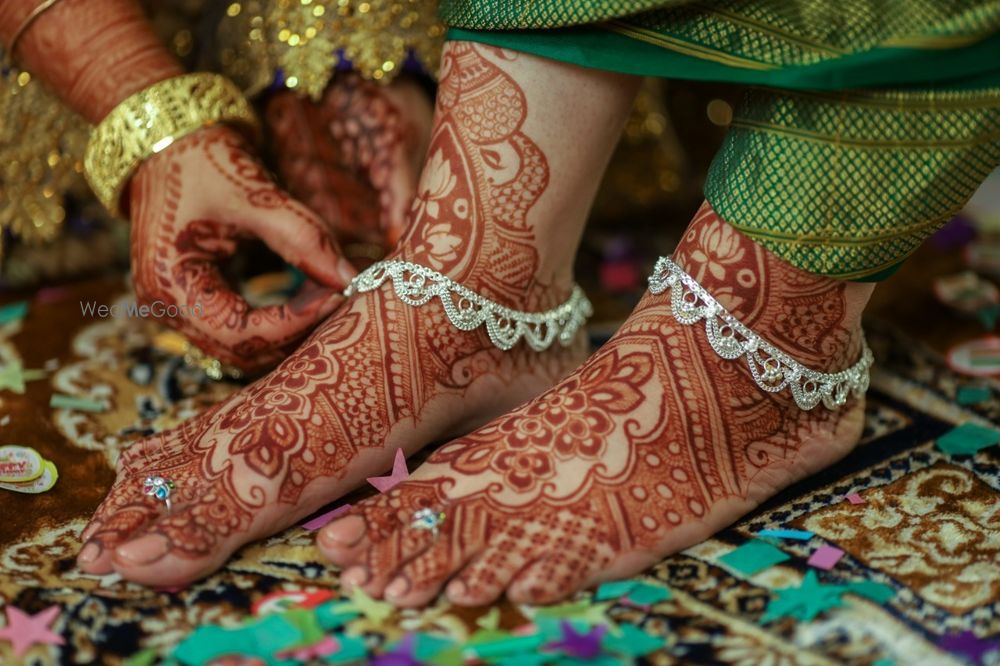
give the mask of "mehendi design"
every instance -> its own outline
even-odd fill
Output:
[[[131,579],[160,584],[192,579],[216,568],[241,544],[291,524],[390,464],[396,446],[411,453],[428,442],[465,432],[540,392],[577,364],[583,344],[536,353],[522,345],[500,353],[481,329],[464,333],[450,324],[439,302],[416,308],[400,303],[389,288],[353,296],[275,371],[198,418],[133,446],[122,455],[117,482],[83,535],[94,546],[81,561],[92,568],[108,567],[115,547],[114,565]],[[445,51],[443,87],[464,89],[444,97],[438,109],[429,153],[434,156],[424,173],[407,232],[394,256],[431,266],[510,307],[537,311],[566,298],[569,292],[536,281],[537,252],[527,215],[549,181],[546,157],[521,130],[527,109],[517,84],[497,65],[472,46],[452,44]],[[141,479],[152,473],[175,481],[174,512],[166,517],[141,495]],[[496,96],[522,99],[519,113],[486,121],[468,105],[493,105]],[[185,242],[195,256],[206,244],[223,246],[234,241],[206,222]],[[163,200],[170,201],[178,186],[169,176],[159,185],[145,181],[142,186],[165,188]],[[226,141],[208,148],[217,164],[226,165]],[[238,182],[256,183],[252,173],[244,172]]]
[[[349,567],[343,578],[404,606],[426,603],[453,577],[449,593],[455,603],[487,604],[505,591],[517,602],[551,602],[605,577],[629,575],[721,528],[785,485],[849,452],[860,433],[862,405],[856,400],[841,412],[799,410],[789,396],[762,392],[743,365],[723,360],[714,353],[702,332],[672,320],[668,294],[647,295],[616,335],[582,367],[535,400],[436,451],[416,473],[390,493],[364,503],[351,515],[327,527],[319,544],[336,563]],[[776,342],[814,368],[840,369],[855,361],[860,347],[858,313],[849,314],[843,283],[806,274],[776,259],[717,217],[707,204],[697,214],[674,257],[747,326],[773,335]],[[446,513],[437,540],[407,528],[407,518],[422,507]],[[338,546],[337,531],[360,517],[367,530],[361,545]]]

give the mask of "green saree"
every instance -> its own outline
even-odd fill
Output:
[[[845,279],[877,279],[887,274],[962,207],[988,173],[1000,164],[1000,0],[723,0],[698,2],[654,0],[442,0],[441,15],[451,27],[448,37],[495,45],[585,66],[633,74],[737,83],[751,86],[735,115],[731,129],[710,170],[705,189],[706,198],[725,219],[786,260],[809,271]]]

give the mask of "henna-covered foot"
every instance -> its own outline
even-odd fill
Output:
[[[837,412],[820,405],[809,412],[798,408],[788,392],[764,392],[755,382],[743,360],[722,360],[709,345],[704,325],[686,326],[673,319],[669,293],[647,295],[615,336],[582,367],[541,396],[438,450],[406,481],[386,495],[374,498],[322,530],[318,543],[329,559],[346,568],[342,580],[405,607],[428,603],[443,587],[454,604],[477,605],[489,603],[505,592],[514,602],[551,603],[599,581],[635,574],[666,555],[692,545],[739,518],[780,489],[833,463],[853,449],[862,429],[863,403],[855,398]],[[706,204],[699,212],[674,255],[676,261],[745,324],[809,368],[833,373],[854,364],[861,351],[860,314],[871,288],[809,275],[777,259],[717,217]],[[413,513],[425,507],[445,515],[436,532],[411,527]],[[350,537],[356,542],[350,548],[338,547]]]
[[[79,566],[93,574],[116,570],[129,580],[156,585],[178,585],[212,572],[243,544],[286,527],[390,466],[397,447],[409,454],[427,444],[463,434],[545,390],[581,362],[585,352],[584,336],[538,353],[522,342],[506,353],[494,346],[482,328],[465,332],[452,325],[438,299],[417,307],[406,305],[387,284],[374,291],[354,295],[274,372],[193,421],[138,444],[123,453],[116,482],[85,531]],[[446,49],[434,131],[408,230],[394,256],[429,267],[484,296],[516,310],[541,311],[557,305],[570,295],[572,247],[587,210],[578,185],[551,187],[549,157],[527,132],[528,98],[507,70],[516,57],[451,42]],[[599,89],[590,95],[605,117],[599,133],[608,134],[587,146],[605,160],[629,105],[626,89],[610,126]],[[172,512],[142,494],[143,480],[150,474],[173,480]],[[577,168],[562,171],[575,179],[578,172],[594,181],[585,186],[593,192],[600,174],[587,168],[592,156]],[[562,230],[545,229],[553,219],[563,224]],[[615,83],[607,74],[590,74]]]

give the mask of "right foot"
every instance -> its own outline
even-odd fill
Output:
[[[402,303],[388,285],[353,297],[271,374],[196,419],[134,445],[120,457],[117,481],[83,533],[85,544],[77,561],[84,571],[99,574],[115,570],[131,581],[162,586],[184,584],[214,571],[240,546],[293,524],[390,466],[397,447],[410,454],[428,443],[460,435],[540,393],[582,361],[586,349],[581,335],[566,349],[557,343],[544,352],[532,352],[523,342],[504,353],[492,345],[482,327],[466,333],[453,327],[437,299],[417,308]],[[525,217],[549,184],[547,158],[522,131],[525,112],[523,93],[500,69],[483,58],[454,58],[445,70],[435,128],[409,231],[394,256],[435,269],[474,291],[514,309],[540,312],[562,302],[570,293],[569,267],[541,275],[546,254]],[[141,493],[147,475],[173,480],[172,511]],[[511,111],[499,118],[490,110],[503,107]]]

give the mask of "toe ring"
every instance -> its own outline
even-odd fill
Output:
[[[172,505],[170,496],[175,486],[174,482],[166,478],[158,476],[149,476],[145,478],[143,486],[143,493],[165,503],[168,512],[172,511]]]
[[[424,508],[417,511],[413,514],[410,526],[414,529],[430,531],[435,539],[439,532],[439,526],[446,520],[446,514],[442,511],[436,511],[430,508]]]

